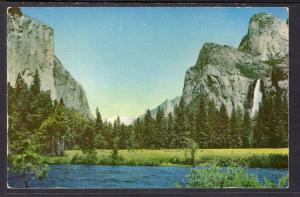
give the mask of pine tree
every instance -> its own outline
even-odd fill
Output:
[[[252,141],[251,136],[252,138],[251,134],[251,130],[252,128],[251,124],[252,122],[250,116],[249,110],[245,109],[244,112],[242,125],[241,134],[242,143],[242,147],[246,148],[247,147],[251,147]]]
[[[95,127],[96,137],[95,141],[96,147],[100,149],[100,148],[104,148],[105,143],[106,144],[104,137],[104,125],[102,120],[101,115],[97,106],[96,110],[96,114]]]
[[[96,131],[99,133],[101,133],[103,129],[103,123],[100,112],[99,111],[98,106],[96,109]]]
[[[9,112],[8,117],[9,123],[8,130],[9,142],[10,140],[9,149],[13,152],[17,154],[23,152],[27,147],[23,144],[24,140],[31,136],[32,132],[28,128],[28,119],[27,121],[28,113],[28,109],[30,109],[31,102],[30,93],[27,86],[20,73],[19,73],[16,80],[16,84],[15,88],[10,87],[9,91],[8,106],[9,107],[8,112]]]
[[[31,92],[33,95],[34,96],[38,95],[38,93],[39,95],[41,91],[40,89],[41,83],[39,75],[37,68],[34,75],[33,81],[30,87]]]
[[[113,125],[109,122],[105,121],[104,126],[104,139],[107,146],[104,148],[110,149],[113,142],[114,132]]]
[[[59,105],[60,105],[64,107],[65,107],[65,104],[63,98],[61,97],[59,101]]]
[[[168,114],[167,123],[167,133],[166,131],[167,137],[166,148],[175,148],[175,143],[174,139],[177,137],[175,137],[174,124],[174,120],[173,115],[171,112]]]
[[[53,112],[53,106],[51,98],[51,94],[50,91],[43,92],[37,93],[34,95],[32,94],[32,90],[30,96],[31,100],[30,102],[30,106],[27,110],[27,117],[28,129],[32,131],[39,128],[42,122],[47,118],[49,114]]]
[[[133,127],[135,135],[136,143],[136,147],[141,148],[143,148],[144,143],[143,128],[143,124],[141,120],[139,119],[141,118],[137,118],[134,123]]]
[[[81,136],[82,137],[82,141],[81,141],[80,145],[82,152],[88,155],[96,154],[95,153],[95,140],[94,142],[95,134],[95,130],[91,121],[87,120],[86,121],[83,126],[83,132]]]
[[[286,97],[284,97],[282,103],[282,112],[281,110],[282,116],[282,122],[283,122],[281,130],[280,129],[281,135],[281,147],[288,147],[288,137],[289,127],[288,129],[289,122],[288,124],[289,119],[289,115],[288,100]]]
[[[218,112],[213,101],[208,101],[208,111],[207,115],[208,125],[208,140],[207,147],[210,148],[217,148],[221,147],[222,135],[221,136],[217,129],[218,117],[219,112]]]
[[[195,135],[192,135],[193,138],[196,142],[201,148],[206,148],[208,145],[209,132],[207,115],[205,103],[204,97],[200,97],[199,101],[198,108],[196,115],[196,126]]]
[[[16,91],[17,95],[21,94],[22,92],[27,90],[28,87],[27,86],[25,82],[20,73],[19,72],[16,80]]]
[[[144,141],[144,148],[153,148],[155,147],[154,136],[154,125],[155,121],[152,117],[150,110],[148,109],[145,115],[144,120],[143,135]]]
[[[138,148],[137,140],[136,135],[134,129],[132,125],[128,125],[130,126],[127,126],[127,134],[126,139],[127,137],[126,143],[126,147],[128,151],[134,149]]]
[[[280,92],[277,92],[273,99],[272,107],[273,115],[271,118],[271,123],[272,127],[270,139],[270,144],[274,147],[287,147],[288,131],[288,113],[287,102],[285,98],[283,99]]]
[[[121,123],[120,118],[118,115],[117,118],[114,120],[113,127],[112,139],[116,138],[114,137],[119,137],[121,132]]]
[[[158,148],[163,148],[163,147],[165,144],[165,137],[166,133],[164,129],[165,129],[165,125],[164,127],[165,122],[163,109],[159,107],[156,114],[155,124],[154,133],[154,139],[155,147]]]
[[[55,108],[58,104],[58,100],[56,98],[53,103],[53,107]]]
[[[253,134],[253,146],[256,147],[270,147],[270,141],[272,130],[272,122],[271,120],[273,115],[272,104],[271,99],[266,97],[263,93],[263,95],[262,100],[257,114],[254,120],[255,124],[254,123]]]
[[[261,103],[257,114],[255,117],[254,122],[253,132],[251,142],[251,146],[254,147],[260,147],[262,144],[262,138],[264,130],[264,125],[263,127],[264,121],[263,123],[264,113],[263,106]]]
[[[227,113],[226,107],[222,102],[219,113],[218,114],[217,127],[217,131],[221,137],[220,139],[221,141],[219,142],[222,149],[223,148],[228,148],[230,145],[230,137],[231,139],[230,132],[229,117]]]
[[[239,107],[235,108],[237,109],[233,108],[232,111],[230,121],[230,130],[229,137],[230,135],[229,142],[229,147],[234,148],[241,147],[242,145],[242,140],[240,135],[241,133],[241,129],[242,119],[241,111]]]
[[[128,130],[126,126],[125,127],[124,123],[121,123],[120,127],[120,131],[118,136],[120,140],[119,143],[119,148],[124,149],[128,148],[126,147],[127,145],[127,141],[129,138]]]
[[[174,138],[175,147],[177,148],[181,148],[185,147],[185,142],[184,144],[185,139],[189,136],[188,126],[187,113],[185,104],[183,100],[184,99],[181,99],[178,106],[176,105],[174,109],[174,119],[175,121],[174,128],[176,136],[175,140]]]
[[[40,128],[39,126],[40,140],[41,144],[43,144],[43,152],[46,154],[52,153],[52,155],[56,155],[59,156],[63,155],[64,147],[64,141],[66,136],[69,129],[68,127],[67,120],[64,107],[60,105],[57,105],[53,112],[47,116],[47,118],[42,122]]]

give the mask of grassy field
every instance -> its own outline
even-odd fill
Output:
[[[48,164],[86,164],[109,165],[142,165],[146,166],[173,165],[190,165],[188,158],[189,153],[187,151],[180,149],[147,150],[139,149],[137,150],[119,150],[119,158],[116,160],[112,160],[110,156],[111,152],[110,150],[97,150],[97,154],[95,160],[87,160],[80,150],[73,150],[65,151],[65,157],[45,157]],[[221,166],[236,165],[246,165],[249,167],[274,168],[288,168],[288,148],[271,149],[265,148],[260,148],[258,149],[209,149],[197,150],[195,162],[196,165],[205,165],[209,163],[214,162]]]

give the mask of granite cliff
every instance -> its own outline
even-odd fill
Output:
[[[282,20],[269,14],[264,13],[260,13],[251,17],[247,34],[242,40],[238,48],[212,43],[205,43],[201,50],[197,61],[195,65],[187,70],[185,77],[182,98],[188,104],[192,102],[197,96],[202,95],[207,96],[208,99],[213,101],[218,109],[222,103],[227,107],[228,115],[234,107],[238,107],[242,110],[251,108],[253,103],[254,91],[254,87],[257,81],[268,96],[279,90],[283,97],[288,97],[288,63],[287,59],[288,53],[288,25]],[[248,106],[246,104],[248,99]]]
[[[53,100],[63,98],[66,106],[71,107],[78,110],[84,114],[92,117],[89,107],[88,101],[85,92],[83,88],[64,67],[54,53],[54,30],[47,25],[41,22],[23,14],[19,8],[9,8],[7,15],[7,63],[8,81],[13,87],[15,84],[16,78],[19,72],[28,85],[32,84],[33,76],[36,70],[38,71],[41,79],[41,90],[51,90],[51,97]]]

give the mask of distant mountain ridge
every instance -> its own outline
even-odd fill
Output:
[[[181,97],[179,96],[176,97],[171,99],[166,99],[165,101],[155,108],[150,110],[150,112],[153,118],[155,118],[156,115],[159,108],[160,108],[164,111],[164,115],[166,116],[170,113],[173,113],[175,106],[178,105],[179,102]],[[144,114],[139,117],[140,118],[144,118],[145,114]]]
[[[118,117],[120,118],[120,122],[127,126],[133,124],[136,119],[135,117],[131,116],[120,116],[122,117]],[[117,118],[117,116],[115,117],[105,119],[105,121],[109,122],[109,123],[113,124],[114,122]]]

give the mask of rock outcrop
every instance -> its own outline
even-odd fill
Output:
[[[54,84],[56,91],[57,98],[63,98],[66,106],[72,107],[76,109],[78,109],[85,114],[90,115],[88,116],[93,117],[91,113],[90,114],[90,109],[88,104],[86,95],[84,90],[81,84],[76,81],[68,71],[64,68],[62,64],[56,56],[55,55],[54,62],[53,74],[54,80]]]
[[[285,58],[279,62],[276,64],[275,64],[270,77],[263,78],[262,82],[262,86],[265,94],[267,96],[273,96],[277,93],[281,95],[282,98],[289,99],[289,78],[288,80],[289,73],[289,69],[288,58]]]
[[[239,46],[239,50],[244,51],[242,52],[248,53],[259,58],[263,61],[267,61],[267,60],[284,58],[288,53],[289,46],[288,45],[288,24],[284,21],[276,17],[269,14],[264,13],[260,13],[255,15],[250,19],[248,32],[246,36],[242,40]]]
[[[8,81],[13,87],[15,84],[16,78],[19,72],[29,86],[32,82],[33,76],[36,70],[38,71],[41,79],[41,89],[45,91],[50,89],[52,100],[63,98],[66,106],[76,109],[83,113],[92,117],[85,93],[82,87],[63,66],[55,55],[54,52],[54,44],[53,29],[47,25],[41,22],[24,15],[19,8],[9,8],[7,18],[7,61]]]
[[[227,107],[228,115],[234,107],[239,107],[242,111],[246,108],[249,109],[249,102],[246,106],[247,98],[249,101],[249,91],[253,91],[253,86],[259,78],[265,86],[264,90],[268,92],[279,90],[283,92],[286,97],[288,94],[288,63],[280,61],[288,56],[288,27],[284,21],[269,14],[261,13],[253,16],[250,20],[248,33],[242,40],[238,49],[228,46],[211,43],[205,43],[202,48],[195,66],[188,69],[186,73],[183,90],[182,97],[188,105],[196,98],[200,95],[204,96],[213,101],[218,109],[223,103]]]
[[[226,106],[228,113],[230,114],[233,107],[239,106],[243,111],[244,107],[244,104],[247,98],[248,89],[251,83],[252,83],[257,79],[266,76],[270,73],[271,69],[269,65],[264,63],[259,60],[232,47],[210,43],[205,43],[202,48],[196,65],[190,68],[186,73],[182,97],[187,104],[191,103],[193,99],[197,98],[200,95],[205,96],[214,102],[218,109],[222,103]]]
[[[258,81],[259,81],[266,96],[271,96],[279,92],[284,97],[288,99],[288,24],[276,17],[265,13],[260,13],[251,17],[247,34],[242,40],[238,48],[212,43],[205,43],[200,51],[198,59],[195,65],[186,71],[182,96],[176,98],[176,102],[171,102],[171,100],[167,100],[156,108],[150,111],[153,117],[155,117],[158,107],[162,107],[166,114],[173,111],[176,103],[177,105],[181,97],[187,105],[193,110],[193,101],[201,95],[214,102],[217,108],[220,108],[221,104],[225,104],[229,115],[233,108],[239,107],[243,112],[245,108],[249,110],[253,107],[253,100],[255,87]]]

